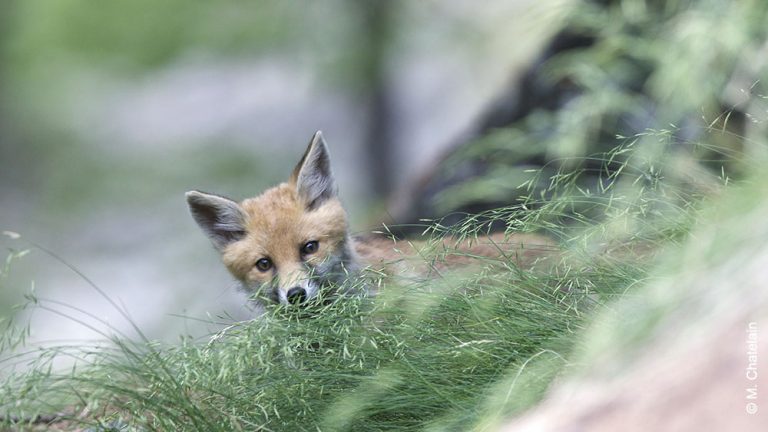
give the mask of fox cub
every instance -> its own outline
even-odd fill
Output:
[[[500,234],[462,242],[449,238],[443,239],[441,246],[448,252],[438,261],[428,263],[419,255],[426,242],[394,241],[385,237],[354,237],[350,235],[346,213],[338,197],[328,150],[321,133],[317,132],[287,182],[267,190],[258,196],[239,202],[220,196],[196,191],[187,192],[186,197],[193,218],[221,254],[224,265],[248,292],[254,293],[259,301],[287,304],[302,304],[323,294],[345,294],[338,291],[345,281],[360,274],[366,268],[386,274],[414,272],[426,275],[444,268],[465,266],[475,257],[512,257],[521,267],[530,266],[542,256],[542,251],[551,251],[554,246],[550,240],[535,235],[521,234],[506,235]]]

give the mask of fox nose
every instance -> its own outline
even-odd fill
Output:
[[[294,287],[289,289],[287,293],[287,299],[289,303],[294,304],[300,304],[304,302],[306,298],[306,290],[301,287]]]

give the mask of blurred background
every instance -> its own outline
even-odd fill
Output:
[[[55,309],[89,323],[101,318],[117,329],[129,330],[129,323],[83,279],[83,274],[123,308],[149,337],[173,340],[183,333],[198,336],[217,328],[210,322],[252,317],[246,301],[220,263],[218,256],[189,216],[183,193],[194,188],[242,199],[286,179],[314,131],[322,129],[331,150],[336,176],[355,231],[375,228],[380,222],[412,222],[405,215],[413,206],[405,199],[448,149],[467,138],[491,105],[507,92],[556,31],[574,3],[566,0],[473,2],[465,0],[410,2],[400,1],[248,2],[154,1],[7,0],[0,11],[0,230],[21,234],[20,240],[0,235],[0,245],[7,254],[30,248],[30,242],[52,251],[59,259],[35,247],[22,259],[13,262],[0,281],[0,316],[10,316],[27,293],[65,304]],[[84,340],[98,336],[83,325],[42,308],[30,313],[32,341]]]
[[[255,316],[210,244],[188,214],[183,192],[194,188],[242,200],[286,179],[316,129],[325,132],[335,172],[355,233],[399,223],[401,232],[422,232],[421,218],[439,218],[448,227],[466,215],[506,206],[509,213],[497,212],[498,228],[541,230],[585,262],[584,293],[603,283],[619,290],[626,303],[606,308],[610,320],[585,337],[587,364],[611,385],[620,366],[630,371],[644,358],[658,368],[606,393],[605,405],[591,405],[606,415],[578,412],[574,417],[542,411],[542,417],[571,426],[579,421],[621,420],[623,426],[659,421],[681,429],[668,409],[701,421],[689,430],[717,429],[710,413],[723,411],[728,397],[742,414],[743,376],[695,368],[713,360],[742,375],[746,322],[765,322],[765,271],[764,176],[768,150],[768,3],[764,0],[504,0],[473,2],[466,0],[353,0],[245,2],[162,1],[5,0],[0,8],[0,259],[0,328],[9,334],[8,317],[30,324],[29,340],[36,344],[83,344],[107,327],[135,338],[128,316],[149,338],[173,342],[183,335],[202,337],[226,324]],[[606,271],[606,281],[592,264],[646,247],[667,251],[657,263],[625,256],[630,265]],[[629,423],[616,401],[653,401]],[[572,397],[561,407],[590,408],[590,388]],[[741,184],[741,200],[720,201],[729,184]],[[699,212],[734,217],[699,225]],[[694,371],[694,379],[678,384],[679,373]],[[746,417],[727,414],[717,419],[745,421]],[[7,349],[11,336],[0,338],[0,351]],[[15,305],[32,302],[36,305],[19,312]],[[513,403],[505,386],[503,405]]]
[[[27,312],[33,341],[80,340],[96,336],[88,327],[61,314],[103,327],[101,320],[119,330],[131,328],[127,321],[91,284],[100,288],[151,337],[172,340],[183,334],[202,336],[222,323],[254,316],[212,247],[188,214],[183,192],[196,188],[242,200],[286,179],[315,131],[323,130],[331,152],[334,171],[355,232],[364,232],[385,223],[410,224],[451,214],[443,223],[454,224],[462,215],[513,204],[550,205],[551,219],[532,221],[553,231],[578,223],[601,230],[614,243],[684,234],[690,226],[684,211],[751,170],[750,163],[768,158],[768,93],[764,84],[768,67],[768,2],[761,0],[563,0],[467,1],[391,1],[257,2],[121,1],[96,4],[82,0],[8,0],[0,10],[0,230],[22,235],[0,235],[0,245],[9,257],[26,248],[32,251],[0,273],[0,317],[9,317],[31,291],[54,311],[39,307]],[[622,201],[606,185],[619,178]],[[512,229],[535,224],[505,220]]]

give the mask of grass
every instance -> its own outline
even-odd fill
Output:
[[[133,338],[102,328],[106,343],[23,349],[23,328],[8,327],[3,340],[3,358],[3,382],[0,386],[0,408],[5,416],[5,427],[12,430],[81,429],[93,431],[193,430],[206,431],[257,430],[272,431],[495,430],[507,419],[538,403],[552,383],[582,368],[580,351],[594,352],[594,342],[583,338],[593,319],[613,310],[614,299],[633,299],[638,289],[654,279],[652,252],[686,241],[703,205],[700,196],[665,181],[645,182],[650,165],[635,164],[630,154],[621,173],[599,193],[580,190],[578,175],[557,175],[550,179],[559,196],[541,203],[532,201],[470,217],[451,229],[435,221],[425,225],[425,238],[437,239],[447,234],[464,239],[481,235],[498,219],[515,231],[542,231],[559,240],[564,254],[552,268],[529,270],[518,268],[505,258],[479,259],[470,271],[448,273],[430,278],[383,278],[376,274],[366,275],[366,282],[382,284],[382,293],[375,298],[353,297],[300,310],[276,306],[252,321],[231,323],[219,332],[201,339],[182,338],[178,344],[162,344],[140,336]],[[54,309],[66,316],[72,307],[29,295],[27,307]],[[60,414],[50,426],[11,422],[12,418],[29,420],[55,413]],[[628,334],[640,341],[652,330],[626,323]],[[55,367],[61,358],[77,358],[76,366],[68,370]],[[26,252],[11,253],[3,272]],[[29,363],[25,371],[14,371],[14,364]],[[438,259],[437,251],[424,255],[425,260]],[[614,153],[595,156],[610,161]]]
[[[64,429],[110,430],[271,431],[491,430],[539,401],[553,382],[573,368],[572,352],[579,349],[580,336],[594,315],[648,280],[654,252],[684,239],[696,219],[702,194],[687,181],[661,175],[674,167],[674,158],[649,157],[638,143],[651,136],[667,139],[665,133],[647,133],[626,139],[612,151],[590,157],[604,162],[598,171],[582,169],[531,172],[533,179],[519,187],[527,195],[519,204],[467,217],[463,222],[449,228],[436,221],[425,222],[424,238],[430,241],[448,235],[461,239],[479,237],[501,222],[511,232],[541,232],[558,241],[563,252],[549,267],[519,269],[511,257],[477,258],[472,268],[422,278],[388,277],[372,273],[353,283],[374,283],[382,288],[377,297],[353,297],[300,310],[275,306],[251,321],[230,323],[220,332],[201,339],[182,338],[178,344],[163,344],[146,339],[136,327],[137,338],[117,333],[105,324],[100,330],[106,342],[53,347],[20,349],[24,327],[6,332],[2,346],[18,348],[2,352],[3,380],[0,390],[0,409],[8,428],[36,430],[31,421],[41,415],[61,413],[52,426]],[[48,309],[75,320],[72,306],[29,295],[27,307]],[[424,261],[441,260],[440,249],[425,247]],[[599,188],[584,188],[584,175],[597,176]],[[75,366],[66,370],[56,366],[63,359],[75,359]],[[53,253],[30,244],[66,264]],[[26,362],[23,372],[14,366]],[[90,284],[102,296],[100,287]]]
[[[7,322],[2,341],[0,407],[7,428],[35,430],[41,426],[22,422],[43,414],[64,413],[53,427],[110,430],[270,431],[493,430],[506,419],[536,404],[552,384],[565,377],[608,345],[623,349],[649,336],[670,306],[649,307],[642,287],[661,275],[653,269],[655,253],[687,242],[709,197],[721,193],[739,172],[760,172],[750,162],[764,145],[764,98],[754,80],[740,106],[727,100],[724,112],[719,97],[733,72],[757,56],[765,37],[765,2],[736,2],[723,12],[702,0],[688,6],[614,7],[580,13],[570,20],[598,37],[595,47],[562,60],[549,72],[569,75],[585,92],[557,112],[538,113],[525,120],[528,128],[500,130],[484,138],[487,154],[500,150],[498,162],[536,144],[553,156],[543,168],[514,172],[499,168],[474,184],[458,185],[457,200],[480,196],[492,201],[512,189],[521,197],[514,205],[468,217],[450,228],[437,221],[425,222],[425,238],[434,240],[447,234],[465,239],[485,234],[493,226],[503,226],[510,232],[540,232],[556,240],[562,249],[561,259],[547,271],[518,269],[510,259],[478,260],[471,270],[422,279],[367,277],[383,291],[376,298],[354,297],[300,311],[277,307],[249,322],[229,322],[224,330],[199,340],[184,338],[172,346],[137,337],[118,334],[105,325],[102,342],[54,347],[24,347],[25,328]],[[597,316],[614,315],[611,342],[591,340],[586,329]],[[639,64],[649,71],[642,93],[613,84],[633,75]],[[636,122],[648,105],[659,109],[636,133],[607,130],[625,122]],[[71,307],[30,295],[26,306],[54,310],[72,318]],[[752,113],[744,127],[726,128],[733,107]],[[586,151],[592,139],[604,144],[607,133],[618,139],[609,151]],[[702,43],[714,27],[731,36],[714,45]],[[621,316],[639,308],[646,312],[641,320],[623,321]],[[77,359],[76,366],[64,370],[55,366],[62,358]],[[677,43],[658,42],[656,32]],[[627,334],[622,345],[611,343]]]
[[[233,325],[204,343],[185,339],[180,346],[161,346],[148,341],[134,342],[115,337],[111,348],[48,350],[48,355],[37,357],[35,370],[5,383],[5,409],[21,417],[39,412],[79,412],[87,406],[91,414],[83,422],[105,424],[118,419],[140,430],[403,430],[420,430],[429,424],[444,424],[461,429],[488,420],[474,409],[492,395],[500,380],[519,382],[522,388],[508,387],[508,400],[496,407],[497,414],[505,415],[525,407],[516,396],[522,392],[529,403],[535,400],[529,393],[540,394],[563,363],[569,349],[569,336],[583,325],[582,303],[587,299],[580,295],[557,294],[556,288],[536,277],[515,278],[513,290],[507,274],[484,278],[468,277],[454,280],[457,290],[431,292],[435,284],[407,288],[406,298],[390,295],[373,301],[359,297],[321,307],[310,317],[279,308],[258,319]],[[82,366],[64,373],[48,368],[56,355],[79,356]],[[12,407],[20,401],[29,407]],[[532,367],[538,377],[529,376]]]
[[[660,219],[675,221],[692,209],[670,203],[660,207],[660,184],[645,185],[632,195],[617,182],[605,187],[602,194],[580,193],[538,203],[529,202],[471,217],[451,229],[434,222],[426,225],[425,237],[432,240],[447,235],[468,239],[483,234],[494,221],[501,220],[514,231],[547,231],[563,245],[563,258],[549,270],[517,268],[510,258],[479,259],[469,272],[452,272],[426,279],[366,277],[365,281],[383,286],[376,298],[356,297],[300,310],[276,307],[251,321],[233,323],[217,334],[198,340],[183,338],[178,345],[164,345],[142,337],[132,338],[102,328],[107,345],[49,347],[4,354],[3,365],[32,361],[31,369],[4,375],[0,408],[7,419],[35,419],[39,414],[63,413],[59,425],[97,430],[263,430],[267,431],[328,430],[486,430],[537,402],[553,380],[571,368],[570,354],[594,311],[647,278],[647,259],[638,261],[632,245],[657,247],[672,237],[660,231],[633,230],[632,238],[623,240],[624,253],[606,253],[614,236],[610,226],[620,219],[647,227]],[[29,306],[57,310],[66,317],[68,306],[29,296]],[[577,175],[553,178],[553,188],[576,191]],[[76,358],[76,366],[66,370],[54,367],[60,358]],[[593,215],[599,206],[607,216],[597,220]],[[425,260],[440,259],[437,251],[424,255]],[[9,345],[15,333],[5,334]],[[649,207],[658,207],[651,218]]]
[[[506,420],[538,403],[552,383],[581,368],[578,353],[595,344],[583,337],[594,317],[612,311],[615,299],[630,299],[652,279],[655,253],[686,241],[709,194],[717,194],[729,180],[704,171],[679,175],[679,153],[670,145],[650,157],[641,143],[649,139],[669,140],[669,132],[649,131],[627,138],[607,153],[590,156],[602,169],[541,169],[519,187],[525,198],[518,204],[466,217],[463,222],[448,228],[439,221],[425,221],[423,237],[429,242],[447,236],[470,240],[501,224],[510,232],[539,232],[557,240],[562,251],[550,265],[529,269],[518,268],[511,257],[477,258],[471,268],[425,277],[385,277],[373,273],[349,282],[378,284],[382,293],[375,297],[351,297],[302,309],[275,307],[249,322],[230,322],[219,332],[198,340],[183,336],[178,344],[164,344],[148,339],[135,327],[137,337],[120,334],[103,324],[103,341],[55,347],[24,347],[25,328],[8,323],[2,340],[0,408],[7,429],[38,430],[43,427],[97,431],[189,430],[194,431],[262,430],[267,431],[373,431],[494,430]],[[26,307],[47,309],[75,320],[75,307],[28,295]],[[428,262],[441,259],[443,250],[427,247],[422,258]],[[630,326],[634,340],[642,340],[650,329]],[[56,413],[51,425],[42,426],[32,421]],[[25,252],[10,253],[3,273]],[[66,261],[37,245],[29,245],[68,266]],[[583,175],[599,179],[594,187],[585,187]],[[56,367],[62,359],[76,360],[71,368]],[[96,293],[104,295],[98,286],[91,284]]]

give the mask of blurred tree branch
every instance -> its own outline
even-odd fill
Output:
[[[389,46],[392,32],[394,13],[398,2],[369,0],[367,1],[351,1],[350,5],[358,9],[365,31],[360,36],[365,39],[361,42],[362,57],[361,74],[366,109],[367,129],[365,148],[373,193],[379,197],[386,197],[392,189],[393,160],[391,136],[393,111],[387,69]]]

